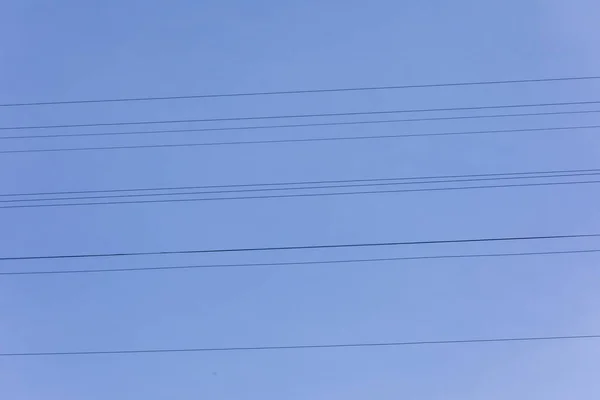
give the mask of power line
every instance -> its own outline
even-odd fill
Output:
[[[76,351],[38,352],[8,353],[0,353],[0,357],[31,357],[54,356],[115,355],[121,355],[171,353],[225,352],[258,351],[285,350],[298,350],[344,348],[360,348],[414,346],[472,344],[547,341],[600,339],[600,334],[591,334],[589,335],[538,336],[534,337],[510,337],[474,339],[442,340],[418,341],[378,342],[348,343],[315,344],[303,345],[258,346],[240,347],[217,347],[183,348],[139,349]]]
[[[305,94],[351,92],[428,88],[494,85],[534,83],[569,81],[579,81],[600,79],[600,76],[581,76],[579,77],[567,77],[513,80],[496,80],[446,83],[426,84],[355,87],[309,89],[301,90],[269,91],[254,92],[220,93],[188,95],[164,96],[156,96],[121,98],[89,99],[70,100],[60,101],[46,101],[14,103],[6,103],[0,104],[0,107],[14,107],[33,106],[56,105],[103,103],[153,101],[176,100],[213,98],[264,96]]]
[[[400,189],[386,190],[352,191],[320,193],[305,193],[270,195],[257,195],[229,197],[231,196],[196,198],[160,199],[121,201],[87,202],[44,204],[12,205],[0,206],[0,209],[35,208],[54,207],[111,205],[140,204],[175,203],[190,202],[213,201],[240,200],[255,200],[266,199],[289,198],[322,197],[376,194],[408,193],[446,191],[507,188],[526,187],[538,187],[568,185],[599,184],[600,180],[591,180],[589,181],[553,182],[514,184],[493,185],[475,186],[464,186],[433,188]]]
[[[35,196],[49,196],[79,194],[136,192],[186,190],[230,188],[236,189],[240,188],[273,187],[299,185],[319,185],[345,183],[361,183],[399,181],[406,182],[402,184],[437,183],[441,183],[434,180],[445,179],[441,182],[453,182],[446,179],[481,178],[506,179],[505,177],[516,177],[513,179],[522,179],[556,177],[570,176],[593,175],[600,173],[600,168],[595,169],[551,170],[516,172],[473,174],[447,175],[437,175],[387,178],[379,178],[324,180],[281,182],[276,182],[241,184],[189,186],[163,187],[153,187],[118,189],[67,191],[45,192],[11,193],[0,193],[0,197]],[[284,188],[290,190],[304,189],[304,187],[293,188]],[[16,200],[5,200],[0,202],[15,201],[26,201],[18,199]],[[46,199],[26,199],[33,201],[40,201]],[[417,182],[422,180],[428,180],[425,182]],[[149,196],[155,194],[146,194]]]
[[[173,133],[210,132],[236,131],[257,130],[282,129],[314,127],[346,126],[414,122],[449,120],[474,119],[498,118],[534,116],[560,115],[600,113],[600,110],[584,110],[580,111],[567,111],[545,112],[513,114],[501,114],[474,116],[460,116],[444,117],[422,118],[402,119],[363,121],[351,121],[297,124],[291,124],[259,126],[224,127],[164,130],[122,132],[77,133],[69,134],[34,135],[20,136],[6,136],[0,137],[0,140],[27,139],[59,138],[72,137],[120,136],[121,135],[139,135]],[[290,140],[281,140],[283,141],[295,141],[294,139]],[[254,142],[240,142],[243,143],[256,143]]]
[[[519,104],[488,106],[460,107],[446,108],[412,109],[351,112],[329,113],[299,114],[281,115],[234,117],[191,119],[169,120],[137,121],[126,121],[99,123],[48,125],[0,127],[0,130],[31,130],[38,129],[79,128],[111,126],[151,125],[164,124],[219,122],[248,121],[265,120],[340,117],[374,115],[383,115],[409,113],[440,112],[469,111],[496,109],[504,109],[538,107],[585,105],[600,104],[600,101],[588,101],[544,103]],[[553,112],[549,113],[529,113],[523,115],[545,115],[562,114],[566,112]],[[405,121],[438,120],[434,118],[426,118],[424,119],[409,119]],[[568,113],[592,113],[600,111],[574,111]],[[27,138],[25,137],[1,137],[4,139]],[[492,116],[468,116],[471,117],[488,118]],[[511,114],[507,116],[523,116],[520,114]],[[445,117],[448,118],[467,118],[465,117]]]
[[[43,275],[82,274],[106,273],[129,272],[186,270],[197,269],[245,268],[270,267],[281,267],[315,265],[344,264],[372,262],[375,263],[397,261],[406,261],[427,260],[450,259],[487,258],[538,256],[557,255],[587,254],[598,253],[600,249],[586,249],[582,250],[549,251],[537,252],[502,253],[469,254],[447,255],[421,256],[379,258],[335,260],[290,262],[262,263],[226,264],[181,265],[169,266],[147,267],[119,268],[87,269],[73,270],[20,271],[0,272],[0,276]]]
[[[70,254],[37,256],[0,257],[0,261],[44,260],[55,259],[109,258],[116,257],[136,256],[190,254],[227,253],[284,251],[297,250],[338,249],[354,248],[377,247],[392,247],[397,246],[451,244],[468,243],[522,241],[545,240],[567,239],[600,237],[600,233],[594,233],[590,234],[576,234],[554,235],[526,236],[482,238],[430,240],[408,241],[363,243],[343,244],[311,245],[279,246],[261,247],[233,248],[204,249],[190,250],[162,251],[127,252],[107,253]]]
[[[92,196],[59,197],[49,198],[17,199],[4,200],[0,200],[0,203],[48,202],[59,201],[88,200],[106,199],[110,198],[123,199],[145,197],[176,196],[184,196],[214,194],[229,194],[255,192],[290,191],[298,191],[332,189],[343,189],[359,187],[410,185],[436,184],[443,183],[455,183],[489,181],[523,179],[538,179],[551,178],[570,177],[593,176],[600,175],[600,169],[593,172],[570,173],[530,176],[502,176],[464,179],[448,179],[432,180],[389,182],[394,180],[411,179],[409,178],[393,178],[381,179],[336,181],[340,183],[355,182],[362,182],[356,183],[332,185],[324,185],[323,183],[328,181],[317,182],[321,186],[287,187],[249,188],[226,190],[217,190],[193,192],[141,193]],[[288,185],[298,185],[303,183],[288,183]],[[164,190],[159,188],[145,190]],[[195,187],[201,189],[207,187]],[[187,189],[194,188],[189,186]]]
[[[318,142],[362,140],[374,140],[393,139],[413,137],[425,137],[462,136],[505,133],[532,132],[597,129],[600,125],[588,125],[586,126],[554,127],[542,128],[517,129],[470,131],[443,132],[433,133],[417,133],[359,136],[351,136],[316,138],[304,138],[264,140],[215,142],[170,144],[107,146],[68,148],[34,149],[0,150],[0,154],[11,154],[57,152],[86,151],[101,151],[147,149],[180,148],[214,146],[245,145],[274,144]],[[366,121],[342,123],[320,124],[320,126],[370,124],[403,122],[407,120],[389,120],[385,121]],[[174,130],[158,131],[126,132],[122,134],[146,134],[177,132],[194,132],[203,130],[192,129],[190,130]],[[273,126],[280,128],[316,126],[314,123],[305,125],[283,126]],[[252,129],[264,129],[273,127],[242,127],[243,130]],[[214,130],[233,130],[237,128],[217,128]]]

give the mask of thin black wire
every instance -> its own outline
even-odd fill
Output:
[[[545,175],[533,176],[513,176],[490,178],[456,179],[404,182],[386,182],[362,183],[339,185],[331,185],[300,187],[287,187],[248,189],[224,190],[216,190],[197,192],[159,193],[141,193],[114,195],[92,196],[59,197],[49,198],[0,200],[0,203],[13,203],[36,202],[59,201],[86,200],[108,199],[112,198],[125,199],[140,197],[175,196],[190,196],[204,194],[222,194],[237,193],[260,192],[283,191],[313,190],[328,189],[341,189],[359,187],[388,186],[405,185],[416,185],[446,183],[469,182],[491,181],[513,179],[534,179],[553,178],[568,177],[591,176],[600,175],[600,171],[596,172],[573,174]]]
[[[191,202],[210,201],[241,200],[251,200],[285,198],[320,197],[355,195],[382,194],[440,191],[487,189],[525,187],[536,187],[566,185],[593,184],[600,183],[600,179],[590,181],[554,182],[515,184],[475,186],[446,187],[438,188],[426,188],[387,190],[320,193],[305,193],[293,194],[271,195],[224,197],[195,198],[173,199],[145,200],[120,201],[63,203],[47,204],[13,205],[0,206],[0,209],[33,208],[55,207],[109,205],[142,204]]]
[[[546,174],[567,174],[576,176],[580,173],[593,173],[600,172],[600,169],[576,169],[574,170],[551,170],[520,172],[491,173],[481,174],[441,175],[388,178],[353,179],[339,180],[300,181],[290,182],[279,182],[240,184],[189,186],[142,188],[118,189],[91,190],[71,191],[45,192],[9,193],[0,194],[0,197],[35,196],[67,195],[72,194],[104,193],[127,192],[154,191],[181,190],[204,189],[229,188],[264,187],[318,184],[328,184],[384,181],[396,181],[442,179],[467,178],[487,177],[522,176],[529,178],[529,175],[543,175],[532,177],[537,178],[546,177]],[[301,188],[290,188],[293,189],[303,189]]]
[[[0,200],[0,203],[33,202],[69,200],[81,200],[115,198],[147,197],[152,196],[178,196],[202,194],[240,193],[249,192],[263,192],[283,190],[310,190],[339,188],[402,185],[415,185],[464,182],[474,182],[496,180],[519,179],[535,179],[591,176],[600,175],[600,169],[582,169],[578,170],[562,170],[531,172],[512,172],[502,173],[412,177],[332,180],[289,182],[243,184],[168,187],[163,187],[132,189],[117,189],[59,192],[8,194],[0,194],[0,197],[33,196],[52,196],[70,194],[141,192],[160,191],[193,190],[200,189],[205,191],[197,192],[141,193],[112,195],[92,196],[21,199]],[[216,190],[206,191],[206,189],[223,188],[231,190]],[[311,184],[320,186],[299,186]]]
[[[280,246],[239,248],[200,249],[194,250],[158,251],[103,253],[72,254],[37,256],[0,257],[0,261],[44,260],[55,259],[109,258],[114,257],[160,255],[191,254],[224,253],[255,252],[288,251],[295,250],[338,249],[354,248],[377,247],[386,247],[416,245],[426,245],[491,242],[525,241],[567,239],[600,237],[600,233],[594,233],[590,234],[575,234],[553,235],[527,236],[480,238],[429,240],[363,243],[343,244],[312,245]]]
[[[596,101],[588,101],[545,103],[521,104],[489,106],[460,107],[446,108],[412,109],[375,111],[330,113],[300,114],[283,115],[236,117],[211,118],[197,119],[141,121],[127,121],[100,123],[51,125],[16,126],[8,127],[0,127],[0,130],[23,130],[90,127],[111,126],[149,125],[164,124],[189,123],[220,122],[247,121],[263,120],[286,119],[338,117],[374,115],[382,115],[408,113],[439,112],[464,111],[469,111],[495,109],[508,109],[517,108],[540,107],[583,105],[600,104],[600,100]],[[2,137],[4,139],[27,138],[23,137]],[[429,119],[410,119],[408,121],[431,120]],[[600,111],[581,111],[578,113],[591,112],[600,112]],[[541,113],[538,115],[549,115],[555,113]],[[472,116],[481,118],[486,116]]]
[[[511,337],[476,339],[414,341],[384,342],[344,343],[298,345],[264,346],[232,347],[175,348],[166,349],[110,350],[76,351],[46,352],[0,353],[0,357],[26,357],[59,356],[108,355],[176,353],[222,352],[257,351],[322,349],[341,348],[393,347],[408,346],[442,345],[495,343],[573,340],[600,339],[600,334],[591,334],[589,335],[540,336],[534,337]]]
[[[313,127],[347,126],[358,125],[384,124],[395,123],[446,120],[473,119],[514,117],[533,116],[556,115],[599,113],[600,110],[586,110],[582,111],[563,111],[540,113],[510,114],[506,114],[475,116],[465,116],[443,117],[428,118],[361,121],[331,122],[299,124],[292,124],[261,126],[224,127],[164,130],[122,132],[110,132],[67,134],[38,135],[16,136],[10,136],[0,137],[0,140],[7,139],[38,139],[45,138],[78,137],[115,136],[124,135],[136,135],[195,132],[237,131],[256,130],[281,129]],[[309,139],[289,140],[288,139],[267,141],[269,143],[303,141],[315,141]],[[265,141],[258,141],[254,142],[235,142],[232,144],[255,143],[264,143]],[[418,136],[418,134],[406,135],[409,136]],[[314,140],[329,140],[327,138]]]
[[[389,90],[427,88],[472,86],[535,83],[565,81],[572,81],[593,80],[600,79],[600,76],[583,76],[581,77],[568,77],[512,80],[479,81],[471,82],[440,83],[432,84],[398,85],[359,87],[346,87],[342,88],[293,90],[262,92],[246,92],[211,94],[183,95],[175,96],[156,96],[125,98],[89,99],[58,101],[26,102],[22,103],[6,103],[0,104],[0,107],[14,107],[33,106],[98,103],[131,102],[193,99],[237,97],[262,96],[327,93]]]
[[[496,130],[453,132],[425,133],[421,134],[415,133],[386,135],[339,137],[261,140],[247,141],[214,142],[171,144],[132,145],[116,146],[106,146],[71,148],[35,149],[11,150],[0,150],[0,154],[38,153],[53,152],[90,151],[100,151],[146,149],[171,148],[179,148],[213,146],[242,145],[272,144],[319,142],[363,140],[376,140],[418,137],[464,136],[473,135],[506,133],[529,132],[557,131],[570,130],[599,129],[600,125],[589,125],[585,126],[556,127],[542,128]],[[343,123],[317,124],[318,125],[348,125],[367,124],[390,123],[401,122],[406,120],[389,120],[385,121],[364,121]],[[133,132],[134,134],[172,132],[180,132],[180,130],[172,131],[157,131]],[[277,126],[280,127],[301,127],[315,126],[315,124],[305,124],[307,125],[285,126]],[[218,130],[232,130],[237,128],[224,128]],[[261,129],[272,128],[270,127],[255,127]],[[199,130],[194,129],[190,130],[182,130],[193,132]],[[255,129],[251,127],[243,127],[242,129]],[[124,132],[127,134],[132,132]]]
[[[375,263],[395,261],[406,261],[448,259],[484,258],[501,257],[513,257],[536,256],[599,253],[600,249],[587,249],[583,250],[548,251],[540,252],[500,253],[445,255],[401,257],[358,259],[291,262],[261,263],[229,264],[214,264],[169,266],[147,267],[119,268],[97,269],[67,270],[27,271],[18,271],[0,272],[0,276],[41,275],[78,274],[127,272],[158,271],[202,269],[241,268],[298,266],[315,265],[342,264],[372,262]]]

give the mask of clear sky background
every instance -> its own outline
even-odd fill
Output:
[[[600,19],[600,4],[594,0],[456,1],[253,1],[4,1],[0,5],[0,102],[164,95],[591,75],[600,73],[597,23]],[[56,276],[0,277],[0,352],[15,352],[240,346],[427,340],[599,333],[599,255],[424,261],[369,264]],[[379,399],[590,399],[599,397],[600,341],[554,342],[289,351],[34,358],[0,358],[0,397],[13,400],[44,399],[261,399]],[[599,186],[579,186],[215,202],[0,210],[0,256],[292,245],[595,232],[600,230]],[[200,148],[0,155],[1,193],[505,172],[600,167],[598,131],[580,131]],[[76,123],[463,106],[598,99],[598,81],[533,85],[391,91],[387,92],[0,109],[0,126]],[[96,145],[187,142],[538,127],[599,123],[596,115],[581,115],[308,129],[26,141],[1,141],[2,149]],[[127,267],[216,262],[223,263],[565,249],[599,246],[596,240],[540,243],[257,254],[1,263],[1,270]]]

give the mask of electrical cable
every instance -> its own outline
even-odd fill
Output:
[[[203,269],[240,268],[271,267],[281,267],[315,265],[344,264],[372,262],[376,263],[396,261],[406,261],[452,259],[487,258],[514,257],[560,255],[585,254],[599,253],[600,249],[585,249],[583,250],[547,251],[533,252],[503,253],[466,254],[450,255],[416,256],[379,258],[312,261],[290,262],[260,263],[228,264],[179,265],[171,266],[145,267],[117,268],[66,270],[26,271],[16,271],[0,272],[0,276],[54,275],[75,274],[113,273],[122,272],[165,271]]]
[[[412,178],[390,178],[338,181],[330,181],[328,182],[345,183],[336,185],[324,185],[328,181],[315,182],[321,186],[287,187],[250,188],[227,190],[217,190],[193,192],[141,193],[91,196],[63,197],[46,198],[18,199],[0,200],[0,203],[48,202],[57,201],[92,200],[114,198],[121,199],[145,197],[166,196],[185,196],[207,194],[229,194],[253,192],[288,191],[318,190],[327,189],[340,189],[361,187],[434,184],[490,181],[524,179],[538,179],[567,177],[595,176],[600,175],[600,170],[593,170],[590,172],[568,173],[557,174],[522,176],[498,176],[488,177],[464,179],[450,179],[411,181],[404,181]],[[204,189],[208,187],[185,187],[183,189]],[[302,185],[302,181],[297,183],[288,183],[287,185]],[[235,187],[238,185],[221,185],[226,188]],[[146,191],[151,190],[168,190],[159,188],[151,189],[147,187]],[[269,186],[278,185],[286,185],[274,183],[275,184],[264,184]],[[389,182],[395,180],[403,180],[400,182]],[[362,183],[346,183],[358,181]],[[135,191],[135,189],[131,189],[126,191]],[[253,186],[251,185],[240,185],[243,186]]]
[[[183,148],[214,146],[271,144],[298,143],[320,142],[366,140],[376,140],[406,138],[440,137],[447,136],[462,136],[507,133],[577,130],[598,129],[600,125],[588,125],[584,126],[555,127],[541,128],[528,128],[497,130],[467,131],[428,133],[417,133],[395,134],[363,136],[345,136],[317,138],[274,139],[245,141],[215,142],[170,144],[128,145],[105,146],[70,148],[28,149],[0,150],[0,154],[13,154],[80,151],[102,151],[148,149]],[[368,121],[326,124],[324,125],[349,125],[364,124],[393,123],[406,120],[389,120],[385,121]],[[153,133],[181,132],[181,130],[168,131],[153,131],[131,132],[136,134]],[[314,124],[286,126],[273,126],[281,128],[314,126]],[[263,129],[272,127],[244,127],[240,129]],[[219,130],[231,130],[237,128],[215,128]],[[197,129],[183,131],[195,132]]]
[[[261,346],[235,347],[216,347],[182,348],[136,349],[108,350],[73,351],[32,352],[12,353],[0,353],[0,357],[28,357],[63,356],[118,355],[173,353],[225,352],[257,351],[290,350],[324,349],[341,348],[394,347],[436,345],[475,344],[494,343],[548,341],[600,339],[600,334],[590,334],[588,335],[572,335],[550,336],[522,337],[475,338],[471,339],[443,340],[402,341],[392,342],[335,343],[325,344],[293,345]]]
[[[472,119],[499,118],[556,115],[584,114],[600,113],[600,110],[583,110],[581,111],[562,111],[513,114],[503,114],[485,115],[438,117],[403,119],[389,120],[367,121],[334,122],[320,123],[281,125],[246,127],[248,126],[238,127],[204,128],[188,130],[186,132],[203,132],[268,129],[279,128],[296,128],[305,127],[355,125],[390,123],[413,122],[453,120]],[[147,133],[156,134],[174,132],[181,132],[181,130],[166,130],[158,131],[139,132],[112,132],[90,133],[59,134],[45,135],[9,136],[0,137],[0,140],[11,139],[37,139],[50,138],[112,136],[127,135],[139,135]]]
[[[126,121],[99,123],[50,125],[15,126],[0,127],[0,130],[26,130],[78,128],[83,128],[109,126],[123,126],[191,123],[248,121],[263,120],[288,119],[323,118],[374,115],[382,115],[412,113],[439,112],[470,111],[496,109],[502,109],[582,105],[600,104],[600,100],[594,101],[561,102],[557,103],[540,103],[509,105],[462,107],[446,108],[413,109],[353,112],[325,113],[258,116],[212,118],[169,120],[139,121]],[[559,111],[542,113],[508,114],[481,116],[462,116],[430,118],[407,119],[399,121],[423,121],[453,119],[502,117],[544,115],[569,114],[594,113],[600,112],[600,110],[576,110],[574,111]],[[59,137],[48,135],[37,135],[35,136],[5,136],[1,139],[15,139],[49,137]],[[66,134],[70,136],[92,135],[94,134]]]
[[[192,198],[162,199],[119,201],[91,202],[62,203],[42,204],[8,205],[0,206],[0,209],[35,208],[54,207],[64,207],[85,206],[108,205],[143,204],[174,203],[190,202],[213,201],[240,200],[253,200],[266,199],[289,198],[324,197],[338,196],[380,194],[405,193],[444,191],[508,188],[525,187],[537,187],[592,184],[600,183],[600,180],[592,180],[590,181],[555,182],[512,184],[475,186],[462,186],[452,187],[430,188],[400,189],[367,191],[355,191],[323,193],[304,193],[273,195],[259,195],[230,197],[226,196],[220,197]]]
[[[373,91],[429,88],[474,86],[515,84],[572,81],[597,80],[600,76],[578,76],[576,77],[565,77],[511,80],[498,80],[442,83],[376,86],[310,89],[298,90],[271,91],[251,92],[223,93],[187,95],[137,97],[123,98],[85,99],[58,101],[47,101],[12,103],[6,103],[0,104],[0,107],[16,107],[35,106],[56,105],[79,104],[102,103],[130,102],[176,100],[211,98],[244,97],[257,96],[291,95],[302,94],[348,92]]]
[[[465,178],[496,177],[513,176],[527,178],[534,174],[531,178],[542,178],[549,175],[560,174],[566,174],[576,176],[581,173],[590,173],[594,174],[600,172],[600,168],[593,169],[550,170],[515,172],[473,174],[451,175],[437,175],[406,177],[333,180],[304,181],[239,184],[215,185],[163,187],[118,189],[90,190],[46,192],[10,193],[0,193],[0,197],[33,196],[65,195],[78,194],[104,193],[150,191],[186,190],[205,189],[228,188],[265,187],[317,184],[328,184],[385,181],[403,181],[424,180]]]
[[[278,246],[260,247],[232,248],[222,248],[187,250],[127,252],[74,254],[30,256],[16,256],[0,257],[0,261],[48,260],[63,259],[106,258],[120,257],[160,255],[226,253],[265,252],[303,250],[334,249],[363,248],[369,247],[374,248],[404,246],[475,243],[494,242],[534,241],[543,240],[570,239],[591,238],[600,237],[600,233],[592,233],[590,234],[573,234],[551,235],[527,236],[500,237],[482,238],[450,239],[385,242],[338,244],[312,245]]]

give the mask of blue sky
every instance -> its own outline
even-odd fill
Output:
[[[598,74],[597,33],[600,6],[591,0],[485,2],[365,2],[69,1],[45,2],[24,0],[2,2],[0,9],[0,100],[6,102],[486,80]],[[240,346],[599,333],[598,255],[571,256],[433,261],[331,266],[0,278],[0,352],[22,352],[128,348]],[[600,366],[600,341],[234,353],[0,359],[0,394],[9,399],[345,399],[533,399],[596,398],[600,391],[595,372]],[[596,232],[599,226],[598,186],[576,186],[430,193],[173,204],[0,210],[0,253],[4,256],[68,253],[162,250]],[[20,192],[481,173],[598,167],[600,141],[594,131],[203,148],[1,155],[0,162],[1,193]],[[193,118],[587,100],[597,100],[599,83],[577,83],[396,91],[313,96],[226,99],[8,109],[0,110],[1,126]],[[148,143],[169,143],[253,138],[298,137],[541,127],[597,123],[597,115],[417,123],[262,132],[187,133],[164,136],[2,142],[3,148]],[[212,262],[225,263],[577,248],[598,245],[590,240],[552,243],[293,253],[7,263],[1,269],[101,268]]]

